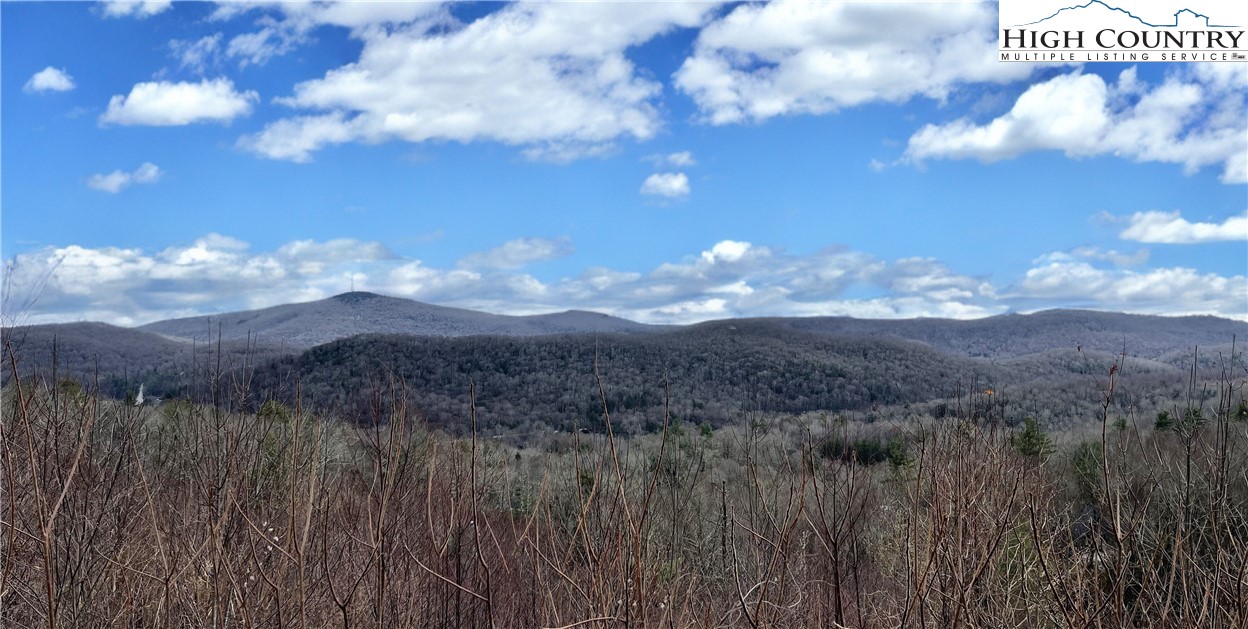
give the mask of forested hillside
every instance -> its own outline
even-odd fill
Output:
[[[61,378],[71,378],[85,382],[98,382],[104,393],[119,399],[135,391],[140,383],[145,384],[148,391],[158,395],[187,395],[196,372],[225,371],[265,362],[294,350],[283,345],[246,339],[215,342],[182,341],[139,330],[100,323],[87,322],[10,328],[4,329],[0,339],[4,346],[12,349],[20,373],[55,373]],[[5,356],[6,366],[3,379],[6,383],[12,372],[7,365],[10,356]]]
[[[144,385],[149,396],[208,399],[204,375],[264,393],[247,399],[254,405],[270,398],[348,412],[367,402],[370,388],[393,381],[404,384],[411,403],[437,425],[462,433],[471,381],[475,382],[482,426],[497,433],[523,436],[592,425],[601,405],[595,365],[621,431],[639,433],[656,430],[666,384],[676,416],[691,422],[718,425],[739,421],[741,412],[801,413],[810,411],[853,412],[883,416],[916,405],[938,415],[963,395],[992,389],[1003,420],[1016,423],[1031,416],[1050,426],[1076,426],[1097,413],[1095,393],[1111,364],[1125,351],[1121,367],[1132,376],[1119,386],[1121,412],[1159,410],[1187,392],[1190,366],[1196,361],[1198,381],[1216,377],[1231,353],[1231,341],[1245,332],[1245,323],[1209,317],[1172,318],[1074,311],[1057,311],[968,321],[930,320],[876,321],[839,318],[730,319],[668,329],[632,328],[626,333],[545,334],[481,335],[365,334],[303,350],[295,344],[228,337],[224,330],[213,342],[185,340],[151,332],[161,326],[133,329],[90,323],[24,327],[4,330],[21,357],[20,373],[56,367],[59,376],[99,382],[105,395],[123,399]],[[354,292],[323,301],[244,314],[270,331],[298,329],[292,321],[307,323],[324,335],[333,312],[413,312],[428,305]],[[554,320],[612,329],[628,323],[587,312],[511,319],[530,325]],[[456,320],[495,321],[494,315],[455,310]],[[231,336],[246,327],[245,317],[235,322]],[[286,322],[282,313],[299,315]]]
[[[482,337],[455,339],[368,335],[323,345],[298,356],[279,359],[257,370],[253,382],[260,390],[293,392],[297,382],[303,397],[319,407],[350,405],[372,386],[391,377],[404,382],[418,406],[438,422],[461,416],[467,402],[469,378],[475,380],[483,424],[513,429],[530,422],[568,430],[574,421],[592,422],[601,410],[595,375],[595,356],[610,403],[626,430],[652,430],[656,411],[663,403],[664,377],[669,383],[676,413],[694,422],[724,423],[739,410],[798,412],[820,409],[862,409],[872,405],[920,401],[953,394],[958,379],[974,377],[991,383],[1000,371],[991,365],[946,355],[913,343],[896,340],[848,338],[797,332],[773,326],[752,326],[752,331],[712,328],[653,335],[571,335],[530,338]]]
[[[461,433],[469,402],[469,380],[474,381],[481,424],[490,431],[524,435],[583,427],[596,431],[601,407],[595,363],[619,430],[636,434],[657,429],[667,382],[673,413],[683,421],[720,425],[741,419],[741,412],[800,413],[811,411],[855,411],[868,416],[929,402],[923,409],[937,414],[963,396],[993,390],[1003,419],[1012,423],[1034,416],[1049,425],[1075,425],[1096,415],[1097,390],[1118,356],[1105,352],[1058,350],[998,361],[961,357],[901,339],[849,337],[797,331],[769,322],[743,322],[737,326],[717,325],[653,335],[571,335],[527,338],[477,337],[452,339],[403,336],[368,335],[331,343],[265,364],[254,372],[253,385],[289,403],[297,394],[316,407],[350,410],[366,401],[375,385],[402,382],[412,403],[436,424]],[[1127,357],[1121,366],[1131,377],[1121,385],[1115,408],[1146,410],[1163,407],[1187,389],[1188,371],[1162,362]],[[1202,379],[1215,376],[1211,370],[1200,370]]]
[[[925,319],[890,320],[871,320],[836,317],[787,318],[775,320],[795,329],[855,336],[892,336],[922,342],[940,349],[971,357],[998,357],[1017,356],[1055,349],[1090,350],[1114,353],[1125,351],[1132,357],[1157,358],[1175,350],[1200,345],[1229,343],[1236,334],[1242,339],[1248,334],[1248,323],[1208,316],[1168,317],[1079,310],[1049,310],[1030,314],[1010,314],[971,320]]]

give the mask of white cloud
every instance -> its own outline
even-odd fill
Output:
[[[28,93],[39,93],[49,91],[65,92],[75,89],[75,84],[71,76],[63,70],[49,66],[33,75],[24,85],[23,90]]]
[[[279,100],[284,105],[317,113],[274,122],[257,134],[243,138],[239,145],[268,158],[306,161],[323,146],[348,142],[494,141],[523,148],[528,157],[564,160],[605,152],[619,138],[649,139],[658,131],[660,120],[656,104],[662,85],[639,75],[624,51],[672,29],[697,25],[712,6],[698,3],[652,4],[644,11],[623,3],[525,3],[508,5],[464,25],[446,16],[384,28],[356,27],[352,34],[364,43],[359,60],[327,72],[325,77],[296,84],[293,95]],[[341,22],[368,22],[364,17],[354,16]]]
[[[103,15],[107,17],[124,17],[131,16],[139,18],[145,18],[160,13],[172,7],[172,0],[141,0],[137,1],[127,0],[106,0],[100,3]]]
[[[420,260],[414,260],[395,268],[387,274],[381,275],[379,285],[383,292],[421,300],[442,303],[449,303],[465,306],[465,300],[471,300],[473,295],[483,292],[489,287],[483,286],[483,276],[480,272],[464,269],[444,270],[427,267]]]
[[[1098,75],[1076,73],[1061,75],[1028,88],[1007,113],[983,125],[964,119],[938,125],[929,123],[910,138],[905,158],[914,161],[935,158],[961,159],[974,158],[987,162],[1009,159],[1030,151],[1058,150],[1073,158],[1111,154],[1135,160],[1182,164],[1188,174],[1208,165],[1223,164],[1222,182],[1230,184],[1248,183],[1248,142],[1248,74],[1243,67],[1214,71],[1197,65],[1197,69],[1174,72],[1158,86],[1139,81],[1134,68],[1122,72],[1116,83],[1108,84]]]
[[[225,46],[225,56],[236,59],[241,66],[266,64],[273,57],[284,55],[312,40],[311,31],[320,26],[338,26],[358,31],[381,26],[392,27],[420,20],[440,21],[446,12],[438,2],[291,2],[246,1],[221,3],[211,18],[225,21],[252,12],[262,12],[262,17],[257,20],[259,30],[234,36]]]
[[[299,275],[312,276],[321,274],[337,265],[360,261],[398,260],[397,256],[381,243],[360,241],[352,239],[336,239],[323,242],[308,240],[297,240],[283,245],[276,250],[275,257]]]
[[[194,41],[182,40],[173,40],[168,43],[172,54],[178,59],[181,68],[189,69],[201,75],[211,66],[216,65],[220,55],[220,45],[223,37],[222,33],[215,33]]]
[[[913,260],[890,264],[863,253],[833,249],[806,256],[795,256],[747,242],[726,240],[681,261],[662,264],[647,274],[593,267],[574,277],[545,282],[518,269],[526,263],[561,256],[572,248],[569,242],[533,238],[519,239],[462,260],[458,268],[440,269],[414,259],[397,257],[380,243],[343,240],[324,242],[294,241],[269,252],[252,252],[246,242],[213,233],[188,245],[170,247],[155,253],[123,248],[50,247],[17,256],[11,261],[10,294],[40,293],[30,316],[31,322],[65,321],[90,313],[93,318],[129,325],[168,317],[321,298],[356,287],[438,303],[516,314],[556,311],[573,308],[595,310],[650,322],[689,322],[725,316],[843,314],[882,316],[977,316],[1005,309],[980,297],[940,296],[949,283],[975,285],[937,264]],[[843,299],[844,288],[863,283],[891,291],[876,299]],[[900,278],[920,278],[929,272],[941,278],[888,288]]]
[[[571,254],[573,249],[569,239],[519,238],[507,242],[490,250],[471,254],[460,260],[459,266],[469,268],[514,269],[535,262],[550,260]]]
[[[99,119],[102,124],[174,126],[205,122],[214,122],[227,124],[237,117],[250,114],[253,102],[258,101],[258,94],[254,91],[236,92],[232,81],[225,77],[211,80],[205,79],[197,83],[183,82],[145,82],[134,85],[128,96],[116,95],[112,97],[107,110]]]
[[[157,182],[163,176],[163,172],[156,165],[149,162],[145,162],[132,172],[127,172],[116,170],[106,174],[93,174],[86,180],[86,185],[93,189],[115,194],[134,184],[148,184]]]
[[[351,289],[374,291],[435,303],[509,314],[527,314],[574,309],[592,310],[652,323],[689,323],[714,318],[753,316],[846,316],[884,318],[934,317],[976,318],[1013,310],[1030,310],[1062,306],[1163,314],[1212,314],[1248,320],[1248,278],[1222,276],[1181,267],[1138,270],[1097,266],[1112,263],[1110,253],[1094,250],[1048,253],[1005,289],[998,289],[989,278],[962,274],[932,258],[881,259],[868,253],[836,247],[801,255],[744,241],[723,240],[702,251],[642,272],[594,267],[564,278],[542,279],[522,270],[523,264],[560,255],[570,243],[533,238],[517,240],[466,258],[451,269],[396,255],[380,243],[354,240],[294,241],[267,252],[255,251],[246,243],[224,235],[210,234],[193,242],[153,252],[126,248],[48,247],[16,256],[9,262],[8,293],[13,304],[37,294],[24,323],[63,321],[84,317],[124,324],[324,298]]]
[[[657,167],[687,168],[698,164],[691,151],[680,151],[667,154],[659,154],[647,156],[644,160],[654,164]]]
[[[699,258],[709,264],[714,264],[720,262],[736,262],[742,260],[754,248],[751,243],[740,241],[724,240],[714,245],[711,250],[702,252]]]
[[[691,152],[687,151],[682,151],[680,152],[672,153],[666,156],[666,163],[675,167],[689,167],[695,165],[696,163]]]
[[[1083,246],[1070,250],[1070,258],[1057,258],[1060,254],[1048,254],[1055,259],[1081,259],[1101,261],[1106,261],[1120,267],[1132,267],[1142,265],[1150,259],[1150,250],[1142,248],[1132,253],[1120,252],[1114,249],[1104,250],[1098,247],[1090,246]]]
[[[995,296],[995,289],[984,279],[957,274],[936,259],[915,257],[899,259],[890,265],[880,267],[874,276],[875,282],[887,287],[896,293],[907,295],[921,295],[927,298],[943,301],[956,302],[970,302]]]
[[[284,55],[292,51],[299,45],[307,41],[307,36],[303,31],[286,29],[274,26],[268,26],[258,31],[235,36],[228,42],[224,53],[229,57],[238,59],[241,67],[249,65],[263,65],[272,57]]]
[[[682,261],[662,264],[649,273],[626,277],[606,276],[602,290],[589,290],[587,277],[563,281],[588,294],[586,308],[603,309],[622,316],[653,322],[684,323],[729,316],[801,316],[834,315],[894,317],[921,316],[973,317],[1004,312],[1006,305],[993,302],[993,293],[986,280],[956,274],[932,259],[909,259],[887,262],[865,253],[842,248],[831,248],[807,255],[796,255],[744,241],[726,240]],[[872,298],[846,298],[847,291],[855,287],[882,294]],[[600,270],[591,279],[602,280],[606,270]]]
[[[1061,303],[1068,306],[1142,313],[1175,315],[1184,314],[1208,314],[1248,320],[1248,278],[1243,275],[1228,277],[1183,267],[1158,268],[1144,271],[1100,268],[1085,260],[1054,258],[1046,256],[1033,268],[1028,270],[1018,285],[1005,292],[1018,303],[1043,304]]]
[[[297,23],[302,27],[306,28],[312,25],[330,25],[348,28],[364,28],[380,25],[396,25],[406,23],[440,13],[443,9],[438,2],[317,2],[301,3],[273,2],[268,4],[276,7],[285,14],[286,19]]]
[[[640,190],[642,195],[662,197],[669,199],[677,199],[686,197],[690,194],[691,190],[688,178],[682,171],[681,173],[655,173],[646,178]]]
[[[134,248],[65,246],[49,247],[15,256],[9,263],[7,295],[31,303],[26,314],[29,323],[75,320],[84,317],[124,325],[134,325],[170,317],[258,307],[322,298],[347,290],[355,267],[400,263],[394,254],[381,244],[344,239],[324,242],[295,241],[270,252],[253,253],[247,243],[227,236],[210,234],[187,245],[172,246],[153,253]]]
[[[431,24],[442,22],[447,17],[444,8],[438,2],[292,2],[246,1],[221,3],[211,18],[217,20],[228,20],[252,12],[261,12],[262,16],[257,20],[258,30],[233,36],[224,48],[226,56],[238,60],[240,66],[263,65],[274,57],[285,55],[313,39],[311,33],[315,28],[328,25],[347,28],[362,35],[365,30],[378,27],[390,28],[423,20]]]
[[[1089,155],[1101,150],[1099,138],[1109,123],[1109,114],[1106,110],[1107,90],[1105,83],[1097,75],[1067,74],[1032,86],[1021,95],[1010,112],[981,127],[965,119],[946,125],[927,125],[910,139],[907,155],[915,160],[933,157],[961,158],[975,157],[988,162],[1011,158],[1029,150],[1048,149],[1062,149],[1072,156]]]
[[[346,143],[355,137],[354,125],[339,111],[331,114],[290,118],[283,119],[267,125],[261,132],[241,138],[238,143],[240,147],[271,159],[286,160],[303,163],[311,161],[311,154],[325,145]]]
[[[1227,159],[1221,180],[1226,183],[1241,183],[1248,182],[1248,151],[1243,151],[1232,155]]]
[[[1237,216],[1228,217],[1222,223],[1210,222],[1190,222],[1182,217],[1180,212],[1147,211],[1134,213],[1130,218],[1128,227],[1119,234],[1121,239],[1149,243],[1186,244],[1236,240],[1248,241],[1248,212]]]
[[[1035,65],[997,63],[996,11],[992,3],[941,2],[937,3],[795,2],[740,5],[701,31],[691,55],[675,75],[676,85],[695,100],[705,118],[715,124],[757,121],[788,114],[820,114],[870,102],[903,102],[917,96],[943,100],[959,85],[974,82],[1003,82],[1024,78],[1034,71]]]
[[[582,159],[608,156],[616,152],[618,147],[613,143],[588,144],[573,140],[553,140],[525,148],[520,152],[526,160],[565,164]]]

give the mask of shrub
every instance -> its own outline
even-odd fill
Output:
[[[1028,417],[1023,420],[1023,429],[1010,436],[1010,444],[1021,453],[1026,456],[1038,458],[1047,458],[1054,450],[1052,441],[1041,429],[1036,419]]]

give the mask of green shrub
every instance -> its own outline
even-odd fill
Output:
[[[907,467],[911,462],[904,439],[900,437],[893,437],[886,440],[879,437],[865,437],[847,441],[837,437],[826,439],[819,447],[819,453],[823,458],[848,462],[855,462],[862,465],[870,465],[887,462],[896,467]]]
[[[1022,430],[1010,436],[1010,445],[1026,456],[1038,458],[1047,458],[1054,450],[1051,439],[1042,431],[1036,419],[1028,416],[1023,422]]]
[[[1161,411],[1157,413],[1154,429],[1159,432],[1169,431],[1173,426],[1174,422],[1167,411]]]

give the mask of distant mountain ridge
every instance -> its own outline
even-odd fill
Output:
[[[1200,347],[1201,370],[1223,366],[1234,338],[1240,358],[1248,322],[1206,316],[1170,317],[1076,310],[1057,310],[965,320],[935,319],[877,320],[831,317],[726,319],[682,326],[651,326],[597,313],[575,311],[533,316],[507,316],[439,306],[369,293],[353,292],[314,302],[152,323],[135,329],[96,322],[4,328],[4,342],[15,350],[21,374],[58,366],[60,377],[99,378],[102,388],[115,397],[135,392],[142,383],[153,396],[190,395],[217,371],[228,375],[222,382],[249,382],[268,395],[291,395],[296,382],[311,403],[346,406],[380,374],[398,375],[413,389],[419,408],[447,422],[462,415],[469,377],[480,384],[483,418],[514,427],[540,415],[561,423],[576,415],[588,421],[600,403],[593,375],[599,354],[612,399],[638,421],[662,406],[654,385],[667,372],[682,404],[681,417],[726,421],[742,409],[799,412],[921,402],[945,396],[963,382],[981,381],[1010,385],[1017,391],[1044,390],[1045,399],[1060,399],[1063,416],[1085,415],[1077,401],[1096,397],[1085,389],[1125,350],[1139,391],[1181,391],[1195,347]],[[11,377],[6,361],[0,380]]]
[[[1008,314],[969,320],[934,319],[875,320],[838,317],[782,318],[772,320],[797,330],[852,336],[893,337],[923,343],[947,352],[970,357],[999,358],[1026,355],[1056,349],[1099,351],[1114,354],[1125,351],[1130,356],[1157,358],[1172,352],[1193,347],[1227,344],[1236,336],[1242,341],[1248,336],[1248,323],[1211,316],[1174,317],[1062,309],[1025,314]]]
[[[1027,314],[1008,314],[969,320],[926,318],[904,319],[859,319],[848,317],[769,317],[715,320],[691,325],[649,325],[600,313],[575,310],[539,315],[511,316],[436,305],[368,292],[349,292],[318,301],[282,305],[261,309],[166,320],[128,329],[90,323],[18,327],[36,338],[56,333],[84,342],[106,345],[112,335],[126,340],[120,345],[135,344],[135,337],[147,333],[160,341],[147,343],[150,347],[167,347],[167,343],[257,343],[268,352],[290,353],[363,334],[406,335],[440,337],[485,336],[523,337],[568,334],[641,334],[738,328],[780,334],[785,330],[853,337],[891,338],[921,343],[945,352],[969,357],[998,358],[1026,355],[1056,349],[1082,349],[1113,353],[1125,350],[1132,356],[1154,358],[1196,346],[1220,345],[1248,337],[1248,322],[1205,316],[1172,317],[1083,310],[1050,310]],[[78,334],[80,326],[95,326],[93,334]]]
[[[431,304],[356,290],[314,302],[282,305],[255,310],[159,321],[136,328],[169,338],[202,341],[220,337],[225,340],[245,340],[248,336],[272,343],[281,343],[294,348],[307,348],[344,338],[369,333],[448,337],[493,335],[504,336],[530,336],[573,333],[640,333],[664,329],[665,326],[651,326],[599,313],[572,310],[558,313],[523,316],[501,315]]]
[[[1226,344],[1234,337],[1248,338],[1248,322],[1209,316],[1176,317],[1081,310],[1050,310],[1027,314],[1007,314],[968,320],[929,318],[899,319],[860,319],[849,317],[765,317],[715,320],[691,325],[650,325],[596,312],[574,310],[540,315],[510,316],[431,304],[367,292],[349,292],[316,301],[275,306],[261,309],[165,320],[131,328],[89,322],[9,328],[37,338],[59,334],[63,340],[106,344],[114,336],[128,344],[145,334],[153,335],[152,347],[174,347],[168,343],[255,342],[267,350],[296,351],[363,334],[377,334],[449,337],[472,336],[538,336],[568,334],[641,334],[735,328],[767,330],[774,334],[786,330],[855,337],[882,337],[918,342],[940,350],[965,356],[993,358],[1022,355],[1056,349],[1086,349],[1115,353],[1125,349],[1130,355],[1155,357],[1196,345]]]

